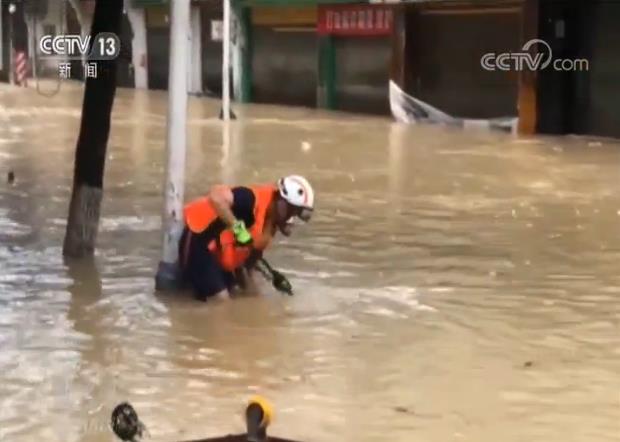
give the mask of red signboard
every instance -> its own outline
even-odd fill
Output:
[[[369,5],[320,5],[318,10],[317,33],[324,35],[328,34],[337,35],[388,35],[392,33],[393,19],[393,12],[389,7]]]

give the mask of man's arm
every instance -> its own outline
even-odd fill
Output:
[[[232,208],[234,201],[234,196],[231,188],[224,185],[217,185],[211,189],[208,196],[219,218],[230,228],[231,228],[237,220],[233,213]]]
[[[236,187],[232,188],[222,185],[218,185],[213,187],[209,193],[209,197],[216,212],[219,218],[225,223],[227,227],[232,228],[236,221],[241,220],[249,227],[254,223],[254,214],[255,198],[254,194],[249,188],[243,187]]]

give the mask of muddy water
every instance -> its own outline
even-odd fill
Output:
[[[190,107],[187,198],[202,194],[214,182],[249,183],[271,180],[288,171],[306,174],[318,191],[318,211],[314,222],[276,245],[268,256],[289,275],[299,295],[285,299],[263,284],[264,297],[211,306],[198,304],[186,297],[154,296],[153,273],[159,258],[165,128],[165,95],[121,90],[116,103],[106,176],[103,213],[95,263],[67,266],[61,253],[82,91],[67,84],[55,98],[44,98],[31,91],[0,87],[0,171],[15,170],[15,185],[0,185],[0,441],[112,441],[106,425],[111,408],[121,400],[131,400],[148,426],[153,441],[166,441],[211,436],[243,428],[240,411],[247,396],[259,391],[275,402],[277,414],[271,433],[311,441],[427,441],[518,442],[617,441],[620,437],[620,167],[620,146],[611,142],[571,138],[516,139],[508,136],[396,125],[387,120],[276,107],[235,107],[240,117],[223,136],[216,101],[191,98]]]

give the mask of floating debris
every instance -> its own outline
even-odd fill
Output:
[[[141,437],[145,428],[143,424],[141,423],[135,410],[127,401],[120,404],[113,410],[111,418],[111,425],[114,432],[123,442],[135,442]]]

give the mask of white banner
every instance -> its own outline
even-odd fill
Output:
[[[221,20],[212,20],[211,23],[211,37],[212,41],[222,41],[223,39],[223,21]]]
[[[466,129],[474,129],[497,130],[513,133],[517,133],[518,123],[518,117],[514,117],[510,116],[487,119],[471,119],[454,117],[408,94],[403,90],[392,80],[389,81],[389,98],[392,115],[396,121],[409,124],[426,123],[458,127]]]

